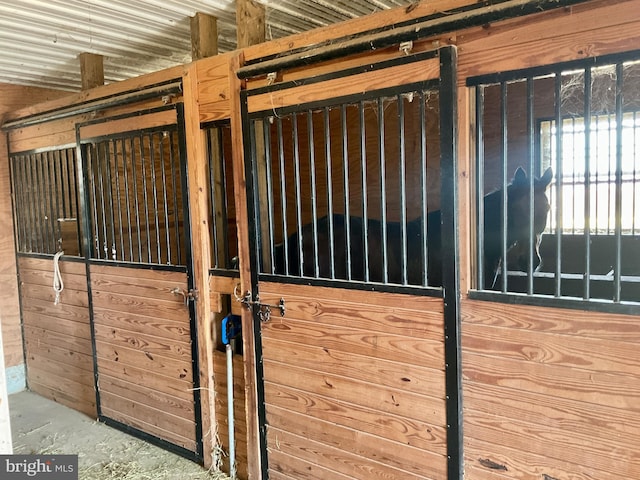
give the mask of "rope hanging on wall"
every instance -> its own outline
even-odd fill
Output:
[[[62,278],[59,266],[59,260],[62,255],[64,255],[64,251],[58,251],[54,256],[53,288],[55,293],[55,298],[54,305],[58,305],[60,300],[60,295],[64,288],[64,284]]]

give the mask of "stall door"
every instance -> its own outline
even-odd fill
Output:
[[[181,104],[124,117],[81,125],[78,130],[83,165],[82,194],[85,216],[82,232],[89,265],[92,318],[95,346],[99,417],[106,422],[191,458],[198,459],[202,457],[195,336],[187,196]]]
[[[246,150],[249,205],[253,205],[249,224],[253,237],[254,290],[246,294],[243,302],[254,310],[258,373],[261,380],[262,465],[264,478],[347,479],[454,479],[460,475],[457,377],[455,239],[453,232],[455,202],[453,134],[454,93],[451,73],[455,52],[447,50],[405,56],[340,72],[336,70],[316,78],[246,91],[245,126],[252,145]],[[449,82],[444,89],[440,78],[441,64],[446,66]]]

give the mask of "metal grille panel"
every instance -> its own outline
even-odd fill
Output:
[[[92,258],[105,260],[166,265],[185,265],[186,259],[185,250],[183,200],[183,184],[177,127],[171,127],[117,135],[83,144],[83,154],[86,166],[88,205],[90,212],[90,227]]]
[[[77,225],[78,205],[77,201],[76,162],[75,148],[63,148],[47,151],[12,154],[10,158],[14,204],[14,216],[18,253],[29,253],[53,254],[63,248],[63,235],[69,231],[68,243],[65,247],[68,254],[77,254],[79,247]]]

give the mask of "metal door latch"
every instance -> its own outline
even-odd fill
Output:
[[[281,317],[284,317],[286,310],[284,297],[283,299],[282,297],[277,305],[273,304],[261,303],[259,300],[259,296],[256,296],[256,300],[252,300],[252,296],[250,292],[247,292],[241,297],[234,292],[236,299],[246,307],[251,309],[255,306],[258,307],[258,316],[262,322],[268,322],[271,318],[271,309],[279,309]]]
[[[169,292],[175,295],[181,295],[183,298],[185,306],[186,304],[187,306],[189,301],[194,301],[198,299],[198,289],[192,289],[186,290],[176,287]]]

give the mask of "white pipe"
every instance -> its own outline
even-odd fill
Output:
[[[227,364],[227,390],[228,412],[228,426],[229,448],[229,454],[230,476],[231,480],[236,480],[235,442],[234,427],[234,394],[233,371],[233,355],[231,341],[225,345]]]

